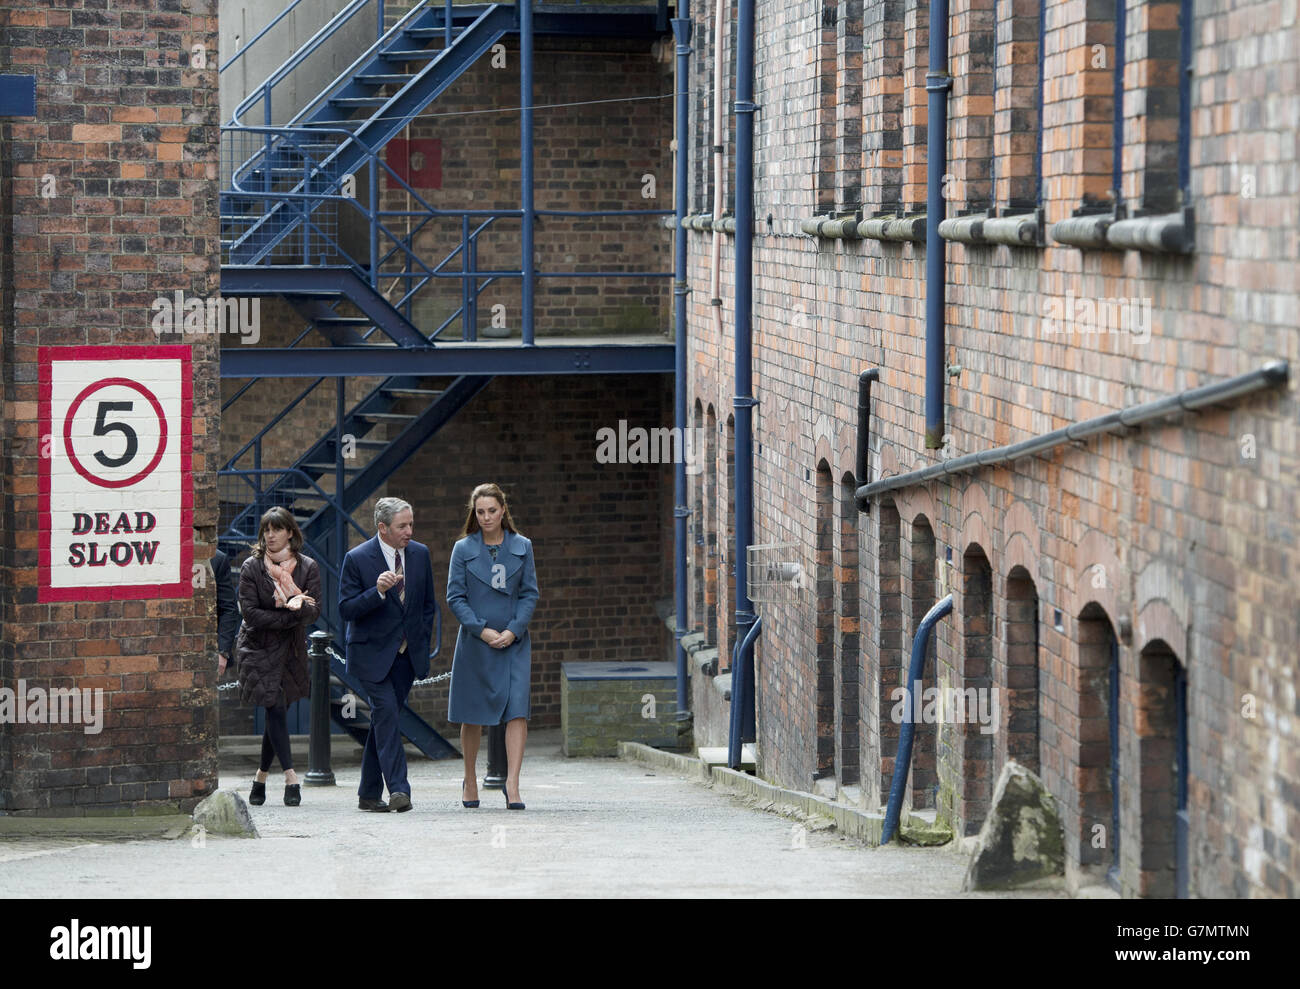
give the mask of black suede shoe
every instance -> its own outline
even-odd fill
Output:
[[[301,784],[286,784],[284,794],[284,804],[287,806],[299,806],[301,803]]]
[[[250,805],[260,806],[264,804],[266,798],[265,781],[260,782],[254,781],[249,797],[248,802]]]
[[[388,812],[390,808],[388,804],[381,799],[359,798],[358,804],[358,808],[363,811],[378,812]]]

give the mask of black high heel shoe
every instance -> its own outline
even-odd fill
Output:
[[[253,782],[248,801],[249,805],[260,806],[264,804],[266,798],[265,781],[255,781]]]
[[[524,802],[520,801],[516,802],[512,802],[509,797],[507,791],[507,787],[503,785],[502,791],[507,803],[507,809],[512,810],[524,810],[526,806]]]
[[[468,801],[463,799],[465,787],[465,781],[462,779],[462,805],[466,808],[477,808],[481,805],[479,800]]]
[[[284,794],[284,804],[287,806],[299,806],[301,803],[301,784],[286,784]]]

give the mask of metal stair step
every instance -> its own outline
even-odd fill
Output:
[[[376,107],[386,104],[390,98],[382,96],[372,97],[336,97],[329,100],[332,105],[355,108]]]
[[[437,397],[443,395],[445,390],[410,388],[386,388],[382,389],[385,394],[402,397],[409,397],[413,398],[424,397]]]
[[[321,493],[313,488],[282,487],[276,489],[276,493],[289,495],[295,498],[313,498],[323,500],[327,500],[328,496]]]
[[[368,327],[373,325],[373,321],[367,317],[335,316],[319,316],[313,321],[318,325],[343,326],[364,326]]]
[[[363,413],[355,413],[353,417],[360,420],[377,423],[388,422],[404,422],[413,420],[418,417],[412,414],[398,413],[376,413],[367,412]]]
[[[365,84],[379,86],[393,84],[402,84],[410,81],[415,76],[407,74],[391,73],[389,74],[360,74],[355,77],[356,81]]]
[[[311,462],[299,464],[300,469],[309,470],[313,470],[332,471],[336,470],[337,465],[332,462]],[[358,466],[344,466],[344,472],[359,472],[366,468]]]
[[[418,58],[434,58],[442,54],[443,49],[432,50],[428,49],[417,49],[413,50],[392,50],[381,52],[379,57],[388,60],[406,61]]]

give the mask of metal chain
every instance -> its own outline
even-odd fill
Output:
[[[451,670],[443,673],[423,679],[417,680],[412,683],[412,688],[430,686],[450,679],[452,675]],[[240,685],[237,679],[217,686],[217,691],[228,691],[238,689]],[[329,646],[328,653],[341,662],[345,662],[344,658],[337,653],[333,648]]]

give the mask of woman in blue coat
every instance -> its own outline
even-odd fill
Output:
[[[506,722],[507,777],[504,791],[508,808],[522,810],[526,806],[519,798],[519,777],[530,708],[531,643],[527,628],[539,598],[531,541],[516,531],[503,491],[494,483],[480,484],[471,494],[461,539],[454,545],[447,582],[447,603],[460,624],[453,660],[448,719],[461,725],[461,743],[465,762],[462,801],[466,807],[478,807],[476,760],[483,726]]]

